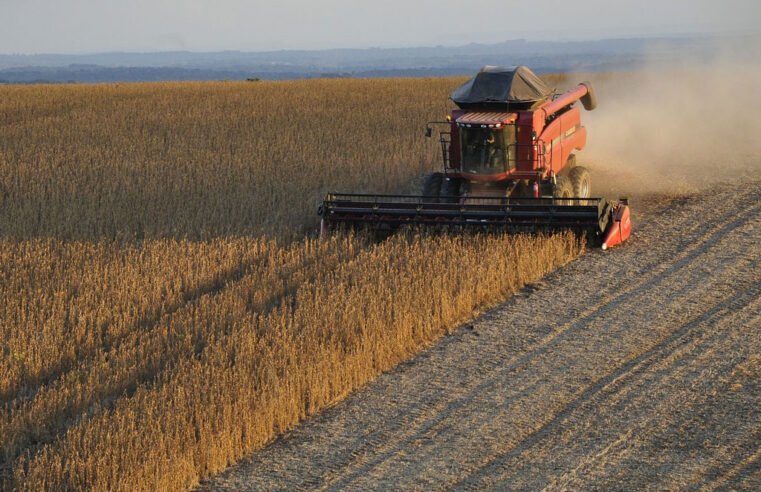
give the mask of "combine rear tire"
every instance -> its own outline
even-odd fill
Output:
[[[428,201],[434,203],[438,203],[442,188],[443,174],[439,172],[436,172],[426,176],[423,184],[422,193],[423,196],[430,197]]]
[[[554,193],[554,198],[559,199],[570,198],[574,196],[574,190],[573,185],[571,181],[568,176],[558,176],[555,186]],[[570,205],[572,201],[566,200],[560,200],[559,203],[563,205]]]
[[[576,197],[585,198],[589,198],[591,194],[591,180],[589,171],[583,167],[579,166],[572,169],[569,174],[569,178],[572,184],[573,192]]]
[[[441,187],[441,191],[440,193],[442,203],[458,203],[459,201],[461,186],[461,180],[456,178],[444,178]]]

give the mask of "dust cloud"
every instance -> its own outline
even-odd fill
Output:
[[[598,74],[591,77],[599,102],[597,110],[583,115],[584,124],[588,127],[588,145],[579,155],[579,161],[592,170],[594,193],[615,198],[619,195],[638,195],[646,193],[690,194],[704,191],[721,183],[735,183],[742,180],[758,180],[761,175],[761,59],[718,48],[699,62],[681,63],[677,66],[642,67],[629,73]],[[761,43],[757,43],[756,53],[761,53]]]

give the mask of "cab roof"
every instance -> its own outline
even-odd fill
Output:
[[[517,119],[517,113],[499,112],[468,112],[456,119],[456,123],[461,126],[476,126],[493,127],[500,126],[511,123]]]

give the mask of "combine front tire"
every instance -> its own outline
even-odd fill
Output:
[[[558,176],[555,186],[553,196],[557,199],[561,199],[559,203],[564,205],[571,204],[569,200],[561,200],[566,198],[570,198],[574,196],[574,190],[572,182],[568,176]]]
[[[441,192],[443,179],[443,174],[439,172],[436,172],[426,176],[423,184],[422,195],[429,198],[428,200],[433,203],[438,203]]]
[[[461,180],[456,178],[444,178],[442,183],[441,190],[440,194],[442,202],[447,203],[458,203],[460,195],[461,185]]]
[[[572,184],[574,196],[581,198],[589,198],[591,194],[591,180],[589,171],[583,167],[579,166],[572,169],[569,174],[569,178]]]

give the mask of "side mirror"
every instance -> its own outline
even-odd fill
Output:
[[[433,131],[432,127],[426,127],[425,136],[425,137],[430,138],[432,135],[432,131]]]

